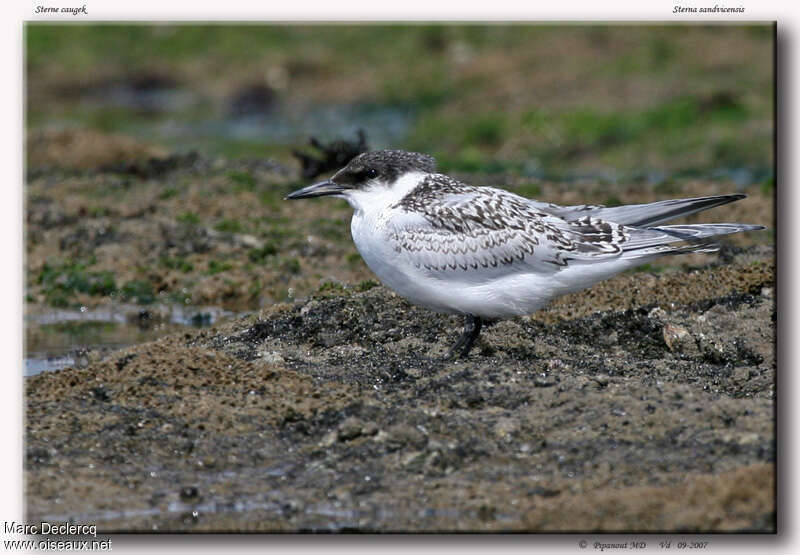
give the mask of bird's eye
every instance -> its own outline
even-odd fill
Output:
[[[365,174],[367,178],[372,179],[378,177],[378,171],[374,168],[369,168],[365,170]]]

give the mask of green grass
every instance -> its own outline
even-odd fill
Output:
[[[356,286],[356,290],[362,292],[367,291],[375,287],[380,285],[379,283],[373,280],[363,280]]]
[[[358,265],[362,263],[362,259],[361,255],[357,252],[351,252],[346,255],[346,261],[349,266],[354,266]]]
[[[771,155],[769,142],[760,142],[739,132],[742,124],[755,116],[744,100],[724,92],[673,98],[646,108],[614,111],[598,109],[589,104],[561,110],[530,110],[519,112],[483,112],[463,114],[423,113],[412,130],[409,140],[410,149],[437,154],[440,170],[473,173],[524,172],[525,160],[534,160],[547,173],[569,173],[576,161],[589,157],[598,158],[602,166],[630,172],[640,172],[648,166],[675,168],[686,171],[711,167],[736,167],[768,164]],[[498,157],[499,150],[509,150],[511,158]],[[516,146],[510,150],[505,146],[512,143]]]
[[[189,287],[184,287],[179,290],[169,292],[166,297],[168,301],[179,304],[184,305],[192,303],[192,296]],[[186,288],[186,292],[182,291]]]
[[[173,25],[87,24],[59,25],[32,23],[26,25],[25,40],[29,64],[35,67],[55,59],[71,62],[76,69],[86,69],[97,63],[109,60],[117,64],[145,65],[156,52],[164,62],[188,62],[201,58],[211,58],[220,64],[240,62],[243,54],[268,60],[305,52],[313,52],[323,44],[342,58],[356,59],[367,64],[382,60],[392,53],[396,56],[399,64],[415,60],[420,65],[427,61],[418,57],[421,52],[441,52],[450,40],[463,40],[477,47],[496,44],[507,47],[520,44],[541,31],[535,28],[522,28],[522,32],[514,32],[508,27],[488,27],[453,25],[380,25],[351,23],[327,25],[244,25],[230,24],[208,25]]]
[[[159,194],[159,199],[163,200],[167,200],[176,196],[179,192],[177,188],[172,186],[166,186]]]
[[[317,293],[313,295],[316,298],[328,298],[348,294],[348,291],[345,285],[339,282],[329,281],[324,281],[318,288]]]
[[[228,178],[235,183],[233,190],[236,191],[251,191],[255,189],[256,181],[250,172],[244,171],[228,171]]]
[[[117,293],[117,288],[113,273],[109,271],[91,271],[87,269],[93,262],[71,261],[60,263],[50,263],[46,262],[36,278],[37,284],[41,285],[48,305],[66,307],[74,302],[76,294],[81,293],[93,296],[103,296]]]
[[[259,193],[259,200],[262,206],[274,212],[279,211],[281,205],[284,201],[285,192],[282,194],[274,190],[267,190]]]
[[[208,275],[213,275],[221,273],[229,270],[233,268],[232,264],[228,262],[224,262],[212,259],[208,262],[207,271]]]
[[[217,154],[221,156],[232,160],[243,159],[254,159],[275,158],[285,160],[292,159],[285,144],[279,144],[267,142],[263,140],[242,140],[232,139],[225,137],[220,137],[219,139],[203,145],[198,148],[204,151],[212,150]],[[242,188],[240,183],[240,190],[247,188]]]
[[[116,133],[118,130],[128,128],[144,122],[154,121],[154,116],[137,113],[132,113],[130,109],[119,107],[121,108],[98,108],[81,110],[76,114],[86,126],[108,133]]]
[[[248,257],[250,261],[259,264],[265,264],[269,257],[274,256],[278,251],[277,246],[272,242],[268,242],[259,248],[254,248],[248,251]]]
[[[255,224],[257,227],[257,234],[264,239],[277,245],[284,245],[293,240],[301,240],[302,235],[295,231],[290,227],[291,221],[289,218],[279,217],[271,217],[259,220]]]
[[[629,142],[633,143],[657,136],[668,135],[673,138],[692,129],[701,132],[703,127],[715,122],[725,123],[747,115],[744,106],[735,102],[736,109],[727,104],[718,106],[709,100],[697,97],[682,97],[662,103],[651,108],[636,111],[630,110],[615,112],[606,112],[587,107],[554,115],[541,115],[535,118],[528,114],[528,121],[536,121],[538,125],[547,125],[563,134],[565,142],[573,145],[597,148],[606,148],[613,145]],[[736,112],[737,117],[731,117]]]
[[[98,218],[105,217],[110,215],[110,211],[107,207],[93,206],[88,208],[87,212],[90,218]]]
[[[190,225],[196,225],[200,223],[200,218],[196,213],[185,211],[187,212],[183,212],[176,217],[177,221],[183,224]]]
[[[349,227],[346,222],[340,219],[320,218],[316,223],[315,228],[315,232],[324,237],[330,239],[337,241],[343,241],[347,239],[349,235]]]
[[[301,265],[299,260],[295,258],[290,258],[283,261],[280,266],[281,270],[289,273],[295,275],[299,274],[301,269]]]
[[[145,280],[131,280],[124,283],[120,288],[117,284],[114,275],[111,271],[97,271],[88,269],[95,261],[91,259],[86,261],[66,261],[58,263],[45,263],[42,269],[36,277],[36,283],[42,286],[46,303],[53,306],[66,307],[76,304],[78,294],[84,294],[97,297],[102,296],[117,296],[121,299],[139,304],[150,304],[156,300],[155,292],[151,283]],[[172,260],[164,263],[173,264]]]
[[[662,273],[670,268],[662,265],[655,265],[648,263],[635,267],[625,272],[630,274],[637,273],[647,273],[658,274]]]
[[[194,271],[194,265],[189,262],[183,257],[168,257],[164,256],[159,259],[159,265],[165,268],[178,270],[184,273],[188,273]]]
[[[770,196],[774,194],[775,186],[775,177],[771,176],[762,182],[760,188],[761,193],[766,196]]]
[[[232,89],[264,80],[265,67],[284,70],[291,88],[278,92],[280,102],[290,105],[297,93],[331,90],[330,101],[356,107],[389,108],[406,113],[411,128],[391,145],[438,155],[443,171],[494,173],[523,171],[528,160],[545,174],[562,175],[583,162],[595,168],[634,171],[649,167],[675,172],[723,166],[770,165],[772,148],[769,126],[772,117],[771,26],[607,25],[442,24],[386,25],[351,23],[316,25],[255,25],[89,24],[57,25],[36,22],[25,24],[26,68],[33,91],[40,82],[58,91],[57,68],[68,68],[81,88],[147,73],[168,76],[176,88],[197,91],[200,98],[174,116],[178,121],[199,122],[226,117],[208,98],[221,73],[232,79]],[[108,131],[139,133],[163,116],[101,103],[76,102],[63,95],[28,105],[28,125],[46,125],[53,117]],[[174,149],[193,148],[229,158],[272,158],[290,162],[293,145],[270,139],[268,129],[262,139],[225,135],[186,137],[171,145]],[[229,171],[232,191],[258,191],[255,177],[248,171]],[[279,201],[278,195],[262,193],[260,202],[271,208]],[[731,37],[741,52],[737,58],[712,52],[730,52]],[[562,82],[564,89],[548,90],[542,83]],[[176,194],[168,189],[162,199]]]
[[[244,233],[246,230],[245,226],[240,221],[236,220],[228,219],[224,219],[214,225],[214,229],[221,232],[230,233]]]
[[[519,195],[524,197],[529,198],[535,199],[541,195],[541,186],[536,183],[527,183],[525,184],[519,185],[514,188],[514,192]]]
[[[683,184],[680,182],[672,179],[668,179],[657,184],[653,188],[653,190],[660,195],[681,195],[683,188]]]
[[[139,304],[152,304],[156,299],[152,284],[143,280],[132,280],[127,282],[121,287],[120,292],[121,297],[125,300],[135,302]]]

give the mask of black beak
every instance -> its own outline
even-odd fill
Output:
[[[286,196],[285,199],[299,199],[310,198],[329,195],[335,195],[340,194],[346,190],[347,188],[328,180],[323,182],[311,185],[295,191]]]

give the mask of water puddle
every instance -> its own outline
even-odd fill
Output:
[[[301,526],[311,530],[335,532],[345,530],[358,530],[364,521],[377,528],[386,527],[391,528],[400,516],[406,516],[386,507],[373,507],[362,509],[351,507],[342,507],[330,502],[319,502],[305,506],[300,502],[293,502],[288,498],[274,499],[281,493],[274,491],[261,494],[241,496],[234,500],[203,501],[196,503],[185,501],[174,501],[158,506],[148,507],[108,509],[77,514],[72,513],[48,514],[36,517],[38,521],[55,522],[96,523],[100,529],[106,523],[139,519],[155,519],[168,522],[167,526],[174,526],[169,519],[180,518],[187,526],[200,520],[237,516],[244,524],[249,521],[248,513],[260,513],[257,520],[264,521],[265,513],[275,519],[285,520],[294,516],[297,506],[304,517],[293,517],[301,522]],[[417,511],[415,522],[423,528],[428,527],[427,523],[443,519],[455,522],[467,516],[474,517],[470,512],[456,509],[441,509],[425,508]],[[497,515],[497,520],[503,522],[514,520],[511,515]]]
[[[335,102],[309,104],[277,97],[275,92],[265,90],[260,96],[250,88],[245,88],[222,102],[211,100],[181,86],[167,77],[156,75],[141,75],[131,79],[101,83],[89,89],[80,91],[79,109],[66,117],[79,122],[88,118],[113,120],[115,131],[170,145],[181,151],[194,149],[213,150],[243,143],[286,145],[306,144],[311,135],[326,141],[355,136],[358,129],[364,129],[372,149],[400,143],[406,138],[416,118],[415,110],[407,106],[366,102],[347,103]]]
[[[188,328],[208,327],[239,314],[216,307],[194,307],[162,305],[153,305],[146,308],[133,305],[119,305],[111,307],[71,309],[53,309],[27,314],[25,318],[25,340],[26,350],[24,375],[29,376],[45,371],[51,371],[73,366],[82,367],[114,350],[151,340]]]
[[[400,107],[350,104],[331,104],[313,106],[307,109],[279,109],[263,113],[243,116],[231,115],[208,119],[170,119],[135,131],[149,133],[163,141],[178,145],[183,149],[226,143],[305,144],[310,136],[315,136],[323,140],[330,140],[355,136],[359,129],[364,129],[371,149],[399,143],[406,136],[415,116],[408,110]]]

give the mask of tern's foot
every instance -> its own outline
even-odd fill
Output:
[[[466,358],[471,350],[480,333],[482,326],[482,321],[480,317],[467,314],[466,318],[464,331],[457,341],[445,356],[443,360],[447,361],[451,361],[457,358]]]

